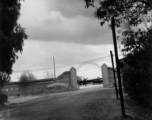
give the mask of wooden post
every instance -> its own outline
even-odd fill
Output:
[[[115,84],[113,85],[115,85],[116,97],[118,100],[118,93],[117,84],[115,72],[114,66],[113,57],[112,51],[110,51],[111,59],[113,71],[114,79]]]
[[[115,21],[113,16],[111,22],[112,27],[113,39],[115,54],[116,64],[117,70],[117,74],[119,86],[120,101],[121,103],[122,116],[125,117],[124,101],[123,97],[122,86],[120,73],[119,60],[118,56],[117,43],[116,39],[115,26]]]

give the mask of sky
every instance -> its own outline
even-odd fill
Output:
[[[112,34],[112,30],[108,27],[108,23],[101,27],[100,22],[94,15],[95,9],[93,8],[85,8],[85,4],[83,0],[25,0],[21,6],[21,15],[18,22],[24,28],[26,28],[26,34],[29,36],[27,40],[24,41],[23,52],[18,54],[19,58],[13,66],[13,73],[11,76],[11,81],[18,81],[21,74],[24,71],[30,70],[36,77],[40,79],[44,78],[48,72],[51,76],[53,73],[53,55],[55,59],[56,72],[56,76],[60,75],[62,72],[70,70],[71,67],[80,68],[77,72],[77,75],[82,76],[86,78],[93,79],[91,78],[101,77],[101,69],[100,69],[92,63],[93,62],[97,64],[101,67],[104,63],[111,67],[110,50],[114,51],[113,45]],[[92,62],[88,63],[81,66],[84,62],[91,60]]]

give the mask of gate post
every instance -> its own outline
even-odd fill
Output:
[[[76,91],[78,89],[77,80],[77,75],[76,70],[73,66],[70,70],[70,77],[71,85]]]
[[[103,84],[104,89],[105,88],[109,88],[109,82],[108,69],[106,64],[103,64],[101,68],[102,68],[102,72]]]

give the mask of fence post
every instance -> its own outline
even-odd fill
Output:
[[[118,100],[118,94],[117,83],[115,73],[114,67],[113,56],[112,51],[110,51],[111,59],[113,71],[114,80],[115,84],[113,85],[115,85],[116,97]]]
[[[112,17],[111,22],[112,27],[113,39],[115,54],[116,64],[117,70],[117,74],[119,86],[120,101],[121,103],[122,116],[125,117],[125,115],[124,102],[122,88],[121,79],[120,72],[119,61],[118,56],[117,43],[116,39],[115,26],[115,22],[114,17]]]

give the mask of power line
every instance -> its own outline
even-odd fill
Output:
[[[72,64],[70,64],[62,66],[58,66],[55,68],[64,67],[75,65],[82,64],[82,63],[94,61],[103,59],[111,56],[110,55],[102,57],[89,60],[76,63]]]
[[[96,61],[104,59],[110,57],[110,55],[106,55],[108,56],[105,56],[93,59],[80,62],[66,65],[60,66],[56,66],[57,69],[64,68],[70,66],[72,66],[80,64],[87,62]],[[44,68],[30,69],[26,70],[28,69],[24,70],[15,70],[12,72],[18,73],[16,72],[29,71],[33,71],[31,72],[35,71],[39,71],[48,70],[52,69],[53,71],[53,67],[44,67]]]
[[[110,57],[110,55],[106,56],[93,59],[86,61],[80,62],[73,64],[66,65],[62,66],[58,66],[55,68],[65,67],[69,66],[76,65],[84,63],[89,62],[100,60],[100,62],[102,58],[103,59]],[[121,55],[123,54],[118,54]],[[115,56],[114,54],[113,56]]]
[[[89,60],[76,63],[72,64],[65,65],[61,66],[57,66],[56,68],[62,68],[74,65],[80,64],[86,62],[94,61],[103,59],[111,56],[109,55],[107,56],[101,57]],[[44,68],[33,69],[25,70],[16,70],[13,72],[17,72],[28,71],[39,71],[46,70],[53,69],[53,67],[46,67]]]
[[[52,67],[43,67],[45,68],[32,69],[20,70],[15,70],[12,72],[16,72],[29,71],[36,71],[49,70],[54,68]]]

